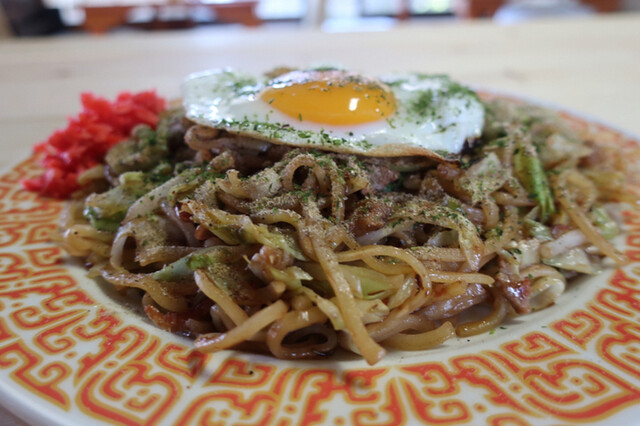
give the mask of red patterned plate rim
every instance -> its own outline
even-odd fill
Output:
[[[33,157],[0,176],[0,393],[4,405],[31,423],[78,424],[82,423],[155,424],[398,424],[417,423],[522,425],[544,423],[634,423],[640,412],[640,214],[629,210],[621,211],[626,233],[615,241],[633,261],[622,270],[610,269],[600,276],[584,278],[570,287],[556,306],[511,321],[493,333],[466,339],[455,339],[432,351],[389,354],[380,364],[369,368],[362,360],[346,356],[328,361],[290,362],[263,356],[229,351],[207,357],[191,351],[189,340],[161,331],[117,301],[106,288],[86,277],[84,269],[68,260],[61,250],[48,242],[48,235],[55,229],[63,204],[20,190],[19,180],[39,172]],[[579,127],[627,151],[638,148],[640,139],[584,115],[551,106]],[[525,101],[547,107],[549,103]]]

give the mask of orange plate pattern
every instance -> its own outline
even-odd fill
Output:
[[[161,331],[114,301],[57,247],[48,242],[64,206],[61,202],[41,198],[20,189],[19,180],[39,173],[35,159],[26,160],[0,178],[0,396],[16,405],[19,414],[32,419],[34,410],[44,413],[38,419],[67,424],[180,424],[305,425],[326,424],[397,425],[413,423],[519,425],[637,421],[640,411],[640,213],[623,211],[626,232],[619,242],[633,262],[622,270],[608,269],[603,275],[574,284],[556,306],[542,312],[515,319],[487,335],[447,343],[441,348],[417,354],[391,354],[378,366],[370,367],[355,358],[312,362],[288,362],[257,355],[229,352],[206,356],[193,351],[188,340]],[[575,124],[624,149],[637,150],[637,142],[614,131],[572,118]]]

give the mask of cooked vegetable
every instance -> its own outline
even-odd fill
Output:
[[[44,155],[42,162],[45,169],[44,174],[38,178],[23,180],[22,184],[26,189],[39,192],[42,196],[66,198],[79,189],[78,178],[83,172],[101,163],[109,149],[128,137],[135,126],[143,124],[153,128],[157,124],[160,112],[165,109],[166,101],[151,91],[132,94],[124,91],[118,95],[115,101],[111,102],[90,93],[83,93],[81,99],[83,110],[77,117],[70,119],[67,129],[57,131],[44,142],[36,145],[35,152]]]
[[[601,231],[602,235],[605,239],[611,239],[620,234],[620,229],[616,222],[611,218],[609,216],[605,209],[601,207],[594,207],[591,211],[590,216],[597,228]]]
[[[530,193],[530,197],[536,200],[541,209],[541,215],[544,222],[550,217],[549,216],[555,213],[555,205],[545,172],[539,159],[535,148],[529,143],[521,141],[516,150],[514,157],[514,171],[519,180]]]

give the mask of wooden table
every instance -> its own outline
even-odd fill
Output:
[[[577,20],[558,20],[528,23],[520,26],[498,27],[486,21],[455,23],[448,22],[408,23],[386,32],[328,34],[310,30],[295,30],[290,27],[271,29],[212,28],[185,32],[122,34],[97,38],[74,36],[37,40],[19,40],[0,43],[0,167],[6,167],[28,156],[34,143],[42,140],[55,129],[65,126],[65,118],[78,112],[80,92],[88,90],[111,97],[123,89],[138,90],[154,88],[169,98],[180,96],[180,81],[190,72],[216,67],[231,66],[259,72],[281,64],[300,65],[327,62],[340,62],[351,68],[375,74],[407,70],[446,73],[466,83],[525,95],[568,107],[601,119],[640,135],[640,14],[599,16]]]

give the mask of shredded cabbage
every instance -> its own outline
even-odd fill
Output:
[[[243,215],[237,215],[229,213],[219,209],[214,209],[206,208],[201,202],[193,200],[185,201],[185,210],[189,211],[193,216],[194,221],[203,225],[211,232],[226,243],[231,245],[259,243],[274,248],[279,248],[299,260],[305,260],[307,259],[297,245],[294,238],[289,235],[278,232],[272,232],[267,225],[253,223],[250,217]]]
[[[594,207],[591,211],[589,216],[596,226],[600,231],[602,235],[605,239],[611,239],[620,234],[620,229],[618,225],[608,214],[604,208],[600,207]]]
[[[531,197],[537,201],[541,209],[541,213],[543,221],[547,220],[551,214],[555,213],[555,206],[553,198],[544,169],[533,146],[521,142],[515,152],[513,157],[514,163],[514,170],[519,180],[529,192]]]
[[[495,153],[489,152],[484,158],[470,167],[464,177],[460,180],[460,184],[463,189],[471,195],[472,203],[475,204],[487,198],[492,193],[502,187],[509,177],[509,174],[502,165],[500,160]]]
[[[579,248],[574,248],[566,252],[557,256],[547,259],[543,259],[542,262],[548,265],[565,270],[570,270],[586,274],[594,275],[600,273],[601,271],[600,267],[591,263],[585,251]]]

